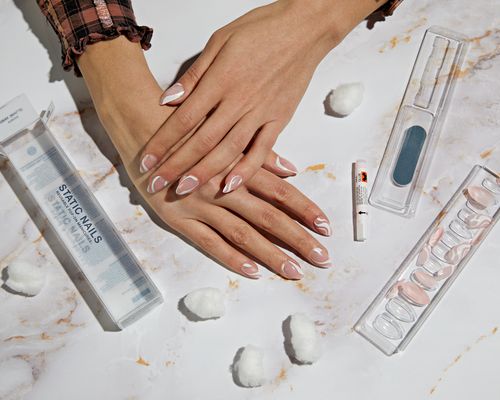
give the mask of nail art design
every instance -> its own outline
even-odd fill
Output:
[[[290,260],[287,260],[282,264],[281,269],[282,273],[286,278],[293,279],[301,279],[304,275],[300,266],[294,261]]]
[[[157,192],[161,190],[166,187],[168,183],[165,179],[160,176],[155,176],[155,177],[151,179],[149,184],[147,188],[147,192],[152,194]]]
[[[328,236],[331,236],[332,232],[330,223],[329,222],[326,218],[322,217],[317,217],[314,221],[314,225],[318,233]]]
[[[495,198],[490,192],[483,188],[478,186],[472,186],[467,188],[467,195],[469,200],[474,207],[480,210],[486,209],[495,203]]]
[[[477,229],[484,228],[488,227],[491,223],[492,219],[489,217],[483,214],[472,214],[465,219],[466,226],[470,229]]]
[[[296,167],[289,161],[279,156],[277,156],[275,160],[275,166],[282,171],[288,174],[292,175],[296,175],[298,171]]]
[[[427,261],[431,253],[431,246],[427,244],[422,248],[417,258],[416,263],[417,266],[423,266]]]
[[[242,177],[238,175],[234,176],[233,176],[229,182],[224,187],[222,191],[225,194],[230,192],[236,189],[242,182]]]
[[[146,154],[142,159],[140,163],[140,172],[144,174],[145,173],[155,166],[157,162],[157,158],[153,155],[149,154]]]
[[[310,254],[310,258],[314,263],[315,264],[321,267],[330,267],[331,265],[331,260],[327,252],[318,246],[317,248],[313,248]]]
[[[176,194],[180,195],[184,195],[189,193],[193,191],[199,184],[199,180],[195,176],[189,175],[181,178],[178,185],[176,189]]]
[[[428,241],[429,246],[433,247],[438,243],[442,236],[444,232],[444,230],[442,227],[438,227],[435,232],[431,235]]]
[[[456,246],[455,246],[447,252],[445,256],[445,260],[449,263],[454,265],[459,263],[463,258],[469,252],[471,248],[470,244],[467,243],[463,243]]]
[[[258,266],[256,264],[246,262],[248,263],[243,263],[241,267],[241,272],[245,275],[253,279],[257,279],[261,277],[261,275],[259,272]]]
[[[175,83],[163,93],[160,99],[160,103],[161,105],[165,105],[172,101],[176,100],[183,96],[185,92],[183,85],[180,83]]]

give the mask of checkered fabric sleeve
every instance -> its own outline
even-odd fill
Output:
[[[130,0],[37,0],[39,7],[59,37],[62,48],[62,60],[64,69],[69,70],[74,66],[76,75],[81,76],[75,59],[84,52],[87,45],[103,40],[109,40],[124,34],[132,42],[140,42],[143,49],[149,49],[153,30],[149,27],[137,25]]]

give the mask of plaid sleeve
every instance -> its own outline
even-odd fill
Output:
[[[153,32],[151,28],[137,25],[130,0],[37,0],[40,8],[59,37],[61,43],[63,66],[65,70],[69,70],[74,66],[76,75],[81,76],[75,59],[84,52],[87,45],[103,40],[109,40],[124,34],[131,41],[141,43],[142,48],[146,50],[150,48],[150,42]]]

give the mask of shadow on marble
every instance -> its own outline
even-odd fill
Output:
[[[9,277],[8,272],[8,267],[3,269],[1,273],[0,280],[4,282],[1,286],[0,284],[0,289],[2,289],[11,294],[17,295],[25,297],[35,297],[30,295],[11,289],[6,283]]]
[[[177,305],[178,311],[184,315],[189,321],[194,322],[200,322],[208,320],[209,319],[204,319],[191,312],[187,307],[185,303],[185,301],[186,295],[179,300]],[[210,319],[214,319],[216,318],[212,318]]]
[[[229,368],[230,371],[232,375],[232,378],[235,384],[240,387],[245,388],[249,388],[245,386],[244,386],[239,379],[238,374],[234,366],[238,363],[245,348],[246,347],[242,347],[237,350],[232,363]]]
[[[292,364],[303,365],[303,363],[297,360],[293,348],[291,341],[292,336],[291,329],[291,316],[288,316],[282,323],[282,331],[284,339],[283,343],[285,352],[289,358]]]
[[[115,324],[107,313],[103,304],[92,288],[65,246],[62,245],[54,228],[48,222],[30,193],[26,188],[21,179],[13,168],[9,168],[7,163],[0,164],[0,170],[21,203],[56,257],[100,324],[105,331],[120,331],[119,327]],[[5,284],[1,287],[14,294],[19,294],[7,288],[5,288]],[[6,270],[2,270],[2,278],[6,278]],[[20,295],[30,297],[23,294]]]
[[[332,108],[330,104],[329,98],[335,90],[330,90],[327,94],[323,102],[324,112],[325,115],[330,116],[337,118],[345,118],[346,116],[347,115],[342,115],[335,112]]]

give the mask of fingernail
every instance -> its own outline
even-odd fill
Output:
[[[290,279],[301,279],[304,275],[300,266],[294,261],[290,260],[286,260],[282,265],[281,268],[283,276]]]
[[[151,179],[149,184],[147,188],[147,192],[152,194],[157,192],[161,190],[166,187],[168,183],[165,179],[160,176],[155,176],[155,177]]]
[[[248,277],[249,277],[253,279],[259,279],[261,276],[259,272],[258,266],[253,263],[247,262],[242,264],[241,268],[241,272]]]
[[[291,162],[286,159],[279,156],[277,156],[275,162],[276,167],[282,171],[290,175],[296,175],[298,170],[297,169]]]
[[[195,176],[189,175],[181,178],[178,185],[176,190],[176,194],[181,195],[187,194],[193,191],[199,184],[199,180]]]
[[[183,85],[180,83],[175,83],[163,93],[160,99],[160,103],[161,105],[165,105],[172,101],[176,100],[183,96],[185,92]]]
[[[327,251],[319,247],[315,248],[313,248],[309,256],[312,261],[317,265],[321,267],[329,267],[332,265],[331,260]]]
[[[329,236],[331,236],[332,232],[331,226],[328,220],[324,217],[317,217],[314,221],[314,228],[315,226],[317,232],[324,235]]]
[[[236,189],[242,182],[242,177],[238,175],[234,176],[233,176],[229,182],[229,183],[226,184],[222,191],[224,193],[228,193]]]
[[[157,158],[153,155],[149,154],[146,154],[142,159],[140,163],[140,171],[141,173],[145,173],[155,166],[157,162]]]

